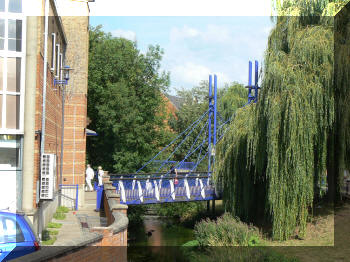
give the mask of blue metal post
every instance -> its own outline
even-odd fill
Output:
[[[212,137],[211,133],[212,111],[212,75],[209,75],[209,109],[208,132],[208,172],[212,171],[211,170],[211,141],[212,143],[211,135]]]
[[[218,76],[214,75],[214,128],[213,141],[214,147],[215,147],[217,139],[217,77]]]
[[[216,149],[217,135],[217,77],[218,76],[214,75],[214,129],[213,140],[214,150]],[[215,213],[215,198],[213,193],[212,208],[212,212]],[[215,164],[215,154],[213,157],[213,164]]]
[[[254,101],[256,104],[258,97],[258,62],[259,61],[255,60],[255,88],[254,86],[255,90],[255,97]]]
[[[252,63],[253,62],[249,61],[249,67],[248,82],[248,103],[250,103],[252,99],[251,91],[252,83]]]
[[[79,190],[79,186],[77,183],[76,188],[76,199],[75,206],[75,210],[78,210],[78,198]]]

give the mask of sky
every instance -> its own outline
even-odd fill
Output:
[[[149,5],[143,10],[123,6],[111,14],[112,6],[105,5],[107,1],[96,0],[96,3],[89,4],[91,13],[90,22],[92,26],[102,25],[104,31],[109,32],[116,37],[123,37],[136,42],[138,48],[142,53],[146,52],[149,45],[159,45],[164,51],[161,70],[170,72],[170,86],[169,93],[176,94],[175,89],[183,88],[188,89],[199,84],[201,80],[207,80],[210,74],[217,74],[219,88],[234,81],[247,84],[248,74],[248,60],[258,60],[261,66],[270,30],[273,26],[269,14],[271,14],[270,1],[259,0],[241,1],[246,4],[235,8],[231,5],[225,6],[229,2],[222,0],[215,1],[219,6],[211,2],[206,6],[206,0],[202,1],[205,7],[210,9],[189,7],[185,9],[180,8],[182,3],[186,6],[183,0],[178,0],[180,5],[170,12],[168,8],[149,9]],[[150,5],[159,0],[149,0]],[[196,0],[188,1],[189,2],[200,2]],[[231,7],[231,12],[226,11]],[[133,3],[137,0],[129,0]],[[210,12],[210,16],[206,15]]]

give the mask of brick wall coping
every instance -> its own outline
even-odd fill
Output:
[[[127,229],[129,221],[126,215],[120,212],[112,210],[112,214],[114,218],[114,221],[110,226],[106,227],[93,227],[93,229],[92,229],[94,232],[99,231],[108,230],[113,232],[113,234],[115,234]]]
[[[10,261],[17,262],[23,261],[28,262],[37,262],[46,261],[53,258],[56,258],[62,255],[65,255],[70,252],[74,252],[83,247],[88,246],[97,242],[101,241],[103,237],[103,234],[97,233],[85,233],[83,237],[73,240],[69,244],[67,241],[67,246],[42,246],[40,250],[35,252],[18,258]]]
[[[113,186],[108,184],[104,184],[104,190],[107,191],[107,190],[116,191],[116,188]]]
[[[108,202],[109,207],[111,211],[118,210],[127,210],[128,208],[128,206],[123,204],[118,203],[118,201],[112,198],[111,198],[107,200]]]
[[[106,191],[105,193],[108,199],[111,198],[120,198],[120,194],[118,194],[110,190]]]

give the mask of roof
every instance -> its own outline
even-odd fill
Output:
[[[180,109],[183,104],[184,101],[180,97],[174,96],[167,94],[165,94],[165,95],[169,100],[175,107],[178,111]]]

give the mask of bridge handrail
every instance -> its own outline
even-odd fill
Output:
[[[148,175],[163,175],[170,174],[167,172],[149,172],[147,173],[129,173],[111,174],[107,174],[111,177],[122,176],[131,176],[135,175],[139,176]],[[176,173],[181,174],[210,174],[213,172],[203,171],[179,171]]]
[[[178,179],[183,179],[187,178],[188,179],[205,178],[209,178],[212,177],[208,175],[206,176],[186,176],[178,176],[158,177],[141,177],[133,178],[129,177],[115,178],[110,177],[110,181],[127,180],[154,180],[161,179],[165,180]]]

